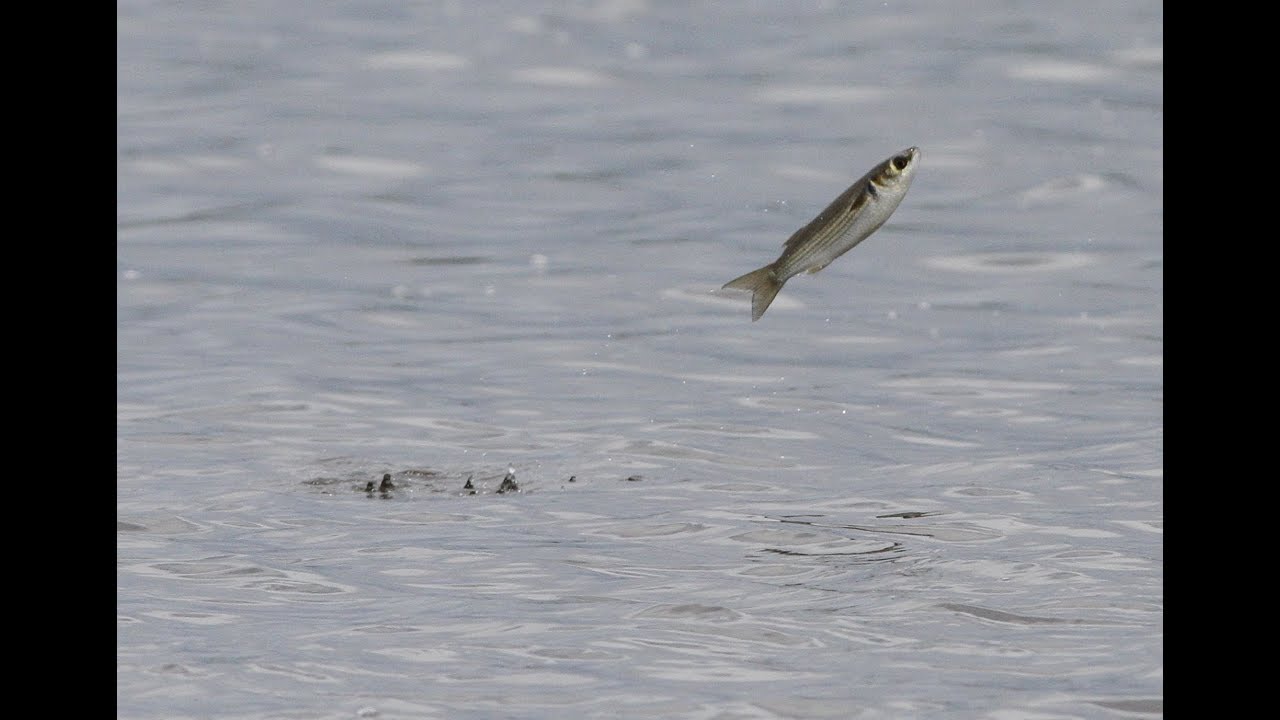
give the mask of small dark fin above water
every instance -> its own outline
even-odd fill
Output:
[[[472,480],[473,475],[469,475],[462,489],[470,490],[474,490],[474,486]]]
[[[752,292],[752,322],[757,321],[764,313],[782,288],[785,283],[778,280],[775,270],[776,263],[772,263],[761,268],[741,276],[725,284],[722,289],[735,289],[748,290]]]
[[[500,494],[508,492],[518,492],[519,488],[515,480],[515,476],[514,472],[508,472],[499,486],[496,492]]]
[[[385,492],[395,488],[395,486],[391,479],[391,475],[389,473],[384,475],[378,489],[383,492]]]
[[[374,492],[375,488],[375,481],[370,480],[367,484],[365,488],[365,492],[370,493]]]

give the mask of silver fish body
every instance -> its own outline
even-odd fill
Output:
[[[910,147],[883,161],[857,180],[814,219],[796,232],[786,241],[782,254],[774,262],[726,283],[723,287],[753,291],[751,320],[756,321],[762,316],[787,280],[801,272],[816,273],[880,228],[900,204],[910,186],[919,162],[920,152],[917,147]]]

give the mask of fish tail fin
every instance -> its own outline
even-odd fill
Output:
[[[775,269],[775,262],[741,276],[725,284],[723,288],[749,290],[753,293],[752,300],[752,322],[757,321],[765,312],[783,286],[785,282],[778,279]]]

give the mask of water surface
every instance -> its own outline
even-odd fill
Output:
[[[619,0],[566,3],[185,4],[125,2],[118,4],[117,463],[117,716],[124,718],[892,718],[1157,717],[1163,714],[1163,83],[1161,3],[879,3],[719,4]],[[911,144],[922,148],[922,167],[904,203],[885,227],[819,274],[794,278],[757,324],[745,297],[717,291],[723,283],[776,257],[784,240],[873,164]],[[388,473],[395,489],[364,492]],[[519,491],[496,492],[510,471]]]

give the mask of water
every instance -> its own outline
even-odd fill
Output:
[[[118,3],[117,716],[124,718],[1038,718],[1155,717],[1163,715],[1163,140],[1162,3],[1054,3],[671,3],[617,0],[567,3]],[[726,281],[775,258],[786,238],[872,165],[909,144],[922,148],[922,165],[908,196],[887,226],[817,275],[793,278],[761,321],[751,324],[748,299],[715,291]],[[520,491],[495,492],[510,469]],[[363,491],[389,473],[396,489]]]

